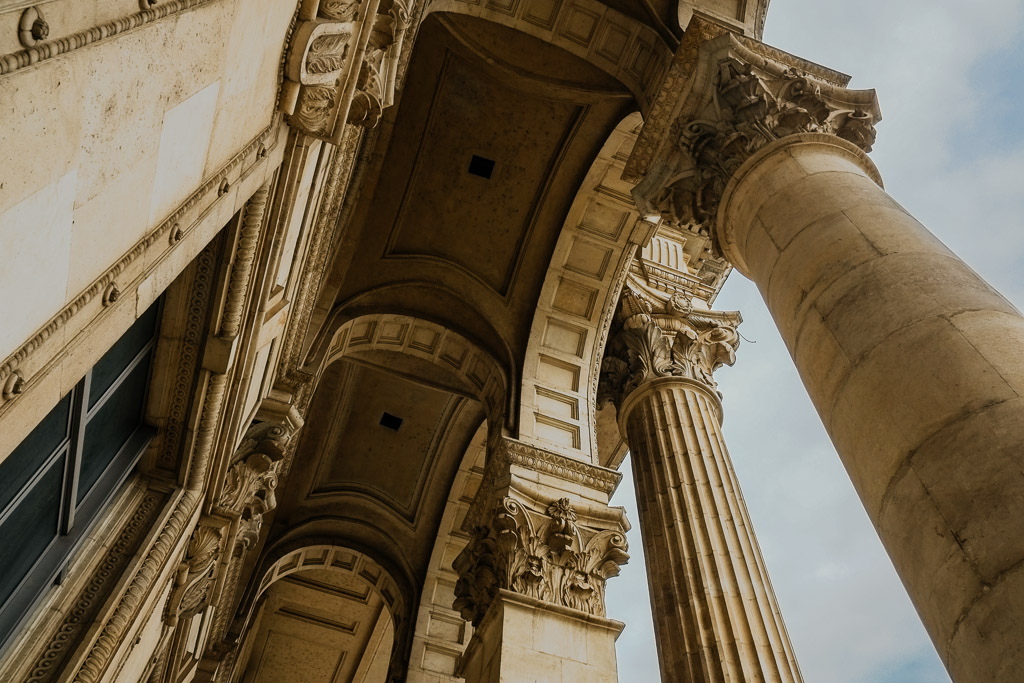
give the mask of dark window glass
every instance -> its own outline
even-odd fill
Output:
[[[103,510],[106,502],[130,471],[154,430],[142,422],[159,308],[158,302],[130,327],[68,395],[36,427],[0,465],[0,647],[6,641],[36,599],[45,592],[53,576],[88,531],[89,525]],[[69,500],[77,484],[77,497]]]
[[[17,494],[45,462],[47,458],[59,448],[67,438],[72,397],[69,393],[58,404],[0,465],[0,513],[4,510]],[[6,544],[1,535],[0,542]]]
[[[153,338],[157,320],[158,306],[154,303],[104,355],[93,368],[89,396],[89,407],[93,407],[106,390],[110,387],[145,346]]]
[[[149,371],[148,357],[136,365],[124,380],[90,419],[86,426],[76,504],[81,502],[141,423]]]
[[[0,526],[0,538],[6,550],[0,577],[0,604],[5,603],[57,536],[59,522],[60,504],[63,482],[65,456],[60,456],[48,469]]]

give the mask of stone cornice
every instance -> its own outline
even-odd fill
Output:
[[[72,51],[110,38],[172,15],[215,2],[218,0],[171,0],[156,5],[151,8],[55,39],[41,42],[19,51],[4,55],[0,59],[0,77]]]
[[[545,473],[568,482],[578,484],[590,489],[609,495],[614,492],[622,478],[622,474],[614,470],[589,463],[539,448],[532,445],[506,438],[502,438],[492,454],[489,468],[507,469],[510,464],[518,465],[532,471]]]

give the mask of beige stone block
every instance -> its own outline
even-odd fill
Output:
[[[762,296],[767,289],[767,284],[779,256],[779,251],[759,219],[753,216],[751,229],[747,232],[747,238],[742,247],[741,253],[745,266],[749,272],[744,274],[761,287]]]
[[[852,365],[830,330],[816,311],[811,310],[804,319],[791,352],[805,387],[821,414],[823,409],[826,413],[833,404],[837,392],[847,378]],[[786,339],[788,347],[790,342]]]
[[[939,639],[952,632],[963,611],[974,601],[982,589],[982,585],[951,530],[913,469],[907,467],[895,482],[882,510],[874,520],[879,533],[887,540],[886,549],[904,584],[914,587],[912,595],[916,609],[932,636]]]
[[[949,318],[952,323],[979,351],[1001,376],[1019,395],[1024,396],[1024,318],[1014,313],[987,311],[970,311]]]
[[[821,218],[810,224],[802,231],[781,251],[768,284],[766,300],[783,338],[794,339],[801,320],[817,299],[818,294],[858,266],[878,257],[878,253],[842,212]]]
[[[988,406],[940,431],[913,454],[911,462],[928,493],[984,581],[994,582],[1001,573],[1024,560],[1024,536],[1018,512],[1024,497],[1024,470],[1021,466],[1021,455],[1024,451],[1024,398]]]
[[[889,482],[910,453],[939,430],[994,401],[1016,398],[1015,394],[970,343],[947,321],[941,318],[932,318],[896,331],[852,369],[848,379],[839,391],[831,414],[820,408],[837,449],[865,506],[872,515],[877,511]]]
[[[760,162],[754,170],[735,186],[729,200],[729,219],[734,220],[737,230],[736,243],[741,245],[745,241],[741,234],[752,218],[757,215],[763,205],[773,197],[787,190],[807,177],[806,171],[794,162],[787,149],[784,153],[771,155]]]
[[[276,104],[280,55],[284,47],[285,34],[295,7],[270,0],[241,0],[231,4],[233,14],[225,17],[220,27],[230,24],[230,32],[226,36],[226,59],[224,64],[217,113],[206,172],[212,173],[268,125]],[[217,34],[223,36],[226,32],[221,28]]]
[[[884,255],[896,253],[931,253],[953,255],[951,250],[894,201],[890,199],[885,202],[873,205],[865,205],[849,208],[844,213],[864,236]]]
[[[0,308],[0,358],[5,358],[15,351],[54,315],[65,303],[70,258],[73,206],[77,177],[77,171],[72,171],[0,215],[0,249],[4,256],[4,266],[0,270],[0,290],[6,293]]]
[[[98,196],[111,184],[121,179],[124,172],[152,156],[159,137],[163,111],[165,79],[179,61],[162,59],[160,51],[152,47],[166,43],[171,27],[171,22],[153,22],[138,30],[119,35],[117,39],[90,45],[88,49],[74,51],[60,59],[69,59],[74,69],[73,77],[86,86],[75,112],[81,123],[79,146],[76,151],[80,173],[80,182],[76,198],[76,206],[81,206]]]
[[[165,113],[161,132],[154,185],[149,214],[149,223],[154,224],[168,216],[202,180],[211,134],[219,84],[214,82]]]
[[[959,259],[935,253],[899,253],[877,258],[853,269],[823,291],[814,302],[814,306],[832,330],[837,340],[851,359],[859,359],[895,331],[914,323],[939,315],[947,316],[966,310],[990,310],[1014,313],[1015,309]]]
[[[0,94],[0,112],[7,112],[0,127],[0,147],[3,151],[3,172],[0,178],[0,215],[48,187],[76,168],[81,141],[83,99],[89,85],[82,81],[73,61],[61,59],[4,76]]]
[[[1015,683],[1024,680],[1024,640],[1020,636],[1020,615],[1024,613],[1024,564],[1009,572],[982,594],[958,626],[944,659],[952,678],[957,681],[991,681],[995,683]],[[978,672],[984,672],[985,678],[977,678]]]
[[[133,247],[147,233],[149,214],[149,198],[152,192],[155,169],[155,158],[151,156],[142,159],[111,182],[97,195],[75,209],[72,233],[71,261],[67,289],[67,300],[74,298],[115,263],[122,255]],[[111,215],[111,207],[117,207],[117,215]]]
[[[878,203],[880,197],[885,196],[875,183],[863,175],[830,172],[804,177],[771,194],[765,194],[768,198],[758,210],[756,215],[762,221],[776,245],[782,249],[808,225],[828,216],[841,213],[850,208],[864,204],[871,205]]]

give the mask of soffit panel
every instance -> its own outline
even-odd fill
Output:
[[[343,246],[337,268],[347,266],[336,297],[341,311],[387,311],[422,317],[455,328],[489,349],[496,358],[521,358],[540,287],[568,207],[593,158],[615,125],[635,105],[623,87],[597,68],[564,51],[515,30],[472,17],[442,14],[429,16],[422,25],[393,124],[378,144],[388,146],[378,159],[380,174],[363,189],[364,200],[355,210],[353,221],[359,235]],[[489,180],[468,172],[473,155],[495,162]]]

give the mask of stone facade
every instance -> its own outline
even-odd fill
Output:
[[[733,268],[757,283],[846,467],[956,683],[1024,678],[1019,477],[1020,403],[1024,369],[1012,350],[1024,327],[1020,314],[887,196],[868,156],[880,116],[873,92],[848,90],[845,76],[761,43],[766,1],[504,3],[460,0],[117,0],[0,1],[0,136],[7,158],[0,181],[0,288],[0,529],[10,548],[0,580],[0,681],[150,682],[618,680],[614,644],[623,625],[605,615],[605,599],[628,556],[625,512],[609,504],[625,449],[632,449],[664,681],[800,681],[800,674],[721,433],[716,368],[736,361],[741,315],[712,307]]]

